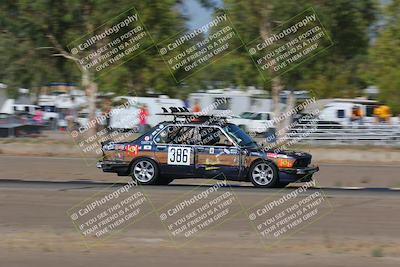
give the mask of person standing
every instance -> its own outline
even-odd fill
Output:
[[[38,106],[35,110],[34,117],[33,115],[33,120],[35,123],[36,124],[41,124],[43,119],[43,113],[39,107]]]
[[[147,121],[147,117],[149,116],[149,112],[146,104],[144,104],[140,107],[139,112],[139,131],[140,133],[144,133],[146,129]]]
[[[196,113],[197,112],[201,112],[201,107],[198,101],[199,100],[195,100],[194,104],[192,108],[192,112]]]

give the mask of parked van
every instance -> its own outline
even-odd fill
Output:
[[[374,113],[374,108],[379,105],[378,101],[372,100],[353,98],[355,99],[337,99],[325,99],[317,100],[315,103],[309,104],[303,112],[304,113],[310,113],[318,108],[319,112],[319,119],[325,121],[329,121],[339,123],[342,125],[346,125],[351,124],[352,111],[355,106],[360,109],[362,114],[362,124],[371,124],[375,122]]]

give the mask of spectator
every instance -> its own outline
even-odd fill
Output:
[[[139,114],[139,131],[140,133],[144,133],[146,129],[147,121],[147,117],[149,116],[149,112],[146,104],[144,104],[140,107]]]
[[[377,122],[380,123],[390,123],[391,111],[389,106],[388,106],[384,103],[377,107],[375,107],[374,112],[373,112]]]
[[[33,120],[35,124],[41,124],[43,119],[43,113],[39,107],[38,106],[35,110],[34,117],[33,115]]]
[[[192,108],[192,112],[201,112],[201,107],[198,101],[199,100],[195,100],[194,104]]]
[[[357,123],[362,124],[363,120],[363,113],[360,106],[355,105],[352,107],[352,111],[350,121],[353,122],[359,122]]]

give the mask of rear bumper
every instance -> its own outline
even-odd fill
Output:
[[[111,161],[99,161],[96,163],[96,167],[103,170],[103,172],[107,172],[116,173],[119,175],[128,175],[129,173],[129,165],[127,162]]]
[[[319,167],[317,166],[308,166],[310,167],[294,168],[282,168],[279,170],[279,174],[280,182],[289,182],[287,183],[294,182],[307,182],[312,180],[312,178],[313,174],[319,171]]]

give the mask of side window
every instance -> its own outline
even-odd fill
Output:
[[[263,113],[262,116],[262,120],[270,120],[270,114],[268,113]]]
[[[172,125],[165,128],[156,136],[155,140],[157,143],[164,144],[195,144],[201,141],[201,140],[198,127],[188,126]]]
[[[201,144],[203,145],[212,146],[233,146],[233,144],[221,130],[217,128],[213,127],[202,127],[201,130],[201,136],[202,140]]]
[[[254,120],[261,120],[261,113],[259,113],[252,118]]]
[[[339,109],[341,110],[337,110],[337,118],[345,118],[345,110]]]
[[[170,143],[171,140],[173,136],[175,128],[174,126],[169,126],[165,128],[156,136],[155,140],[157,143],[166,144]]]
[[[367,105],[369,106],[366,106],[366,117],[373,117],[373,111],[375,107],[376,106],[371,105]]]

